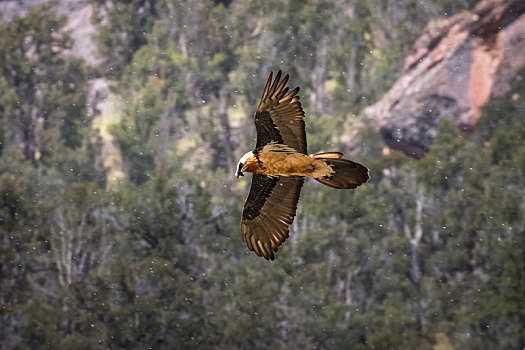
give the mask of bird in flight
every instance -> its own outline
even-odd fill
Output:
[[[300,193],[305,177],[310,177],[328,186],[339,189],[351,189],[356,188],[370,179],[369,170],[363,165],[343,158],[343,154],[339,152],[326,152],[308,155],[303,110],[298,96],[299,86],[290,91],[287,85],[289,78],[288,74],[281,80],[282,73],[280,69],[273,80],[273,72],[270,73],[254,118],[257,135],[255,148],[240,159],[236,172],[236,177],[243,176],[245,172],[253,173],[251,188],[243,209],[241,225],[242,239],[252,251],[268,260],[274,260],[278,248],[289,236],[289,228],[295,216]]]

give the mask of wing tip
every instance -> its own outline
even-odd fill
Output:
[[[243,223],[241,225],[241,230],[242,234],[241,235],[242,239],[245,243],[250,251],[253,251],[258,257],[263,257],[267,260],[275,261],[275,252],[277,252],[277,247],[271,244],[265,243],[261,240],[256,238],[250,226]]]

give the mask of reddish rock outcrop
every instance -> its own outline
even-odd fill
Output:
[[[480,108],[491,98],[501,96],[509,91],[509,84],[519,67],[525,64],[525,0],[488,0],[483,2],[472,12],[458,14],[426,31],[415,43],[412,54],[406,58],[403,75],[385,95],[380,101],[366,109],[365,113],[377,125],[389,147],[402,151],[416,158],[423,156],[432,142],[442,118],[451,118],[457,126],[465,130],[472,129],[480,115]]]

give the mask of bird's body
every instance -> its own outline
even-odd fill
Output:
[[[307,153],[304,114],[297,94],[299,87],[290,91],[286,84],[289,78],[288,74],[280,81],[281,71],[279,71],[274,81],[272,72],[269,76],[259,105],[254,117],[257,133],[257,140],[255,149],[245,154],[239,161],[236,177],[242,176],[244,172],[254,173],[249,194],[244,206],[241,227],[242,237],[249,249],[254,251],[257,255],[273,260],[274,254],[289,235],[289,228],[294,218],[301,190],[305,177],[310,177],[330,187],[342,189],[352,189],[366,182],[370,177],[368,169],[360,164],[343,158],[343,154],[339,152],[326,152],[309,155]]]
[[[315,157],[315,155],[306,155],[295,151],[284,145],[278,144],[270,144],[265,146],[254,154],[252,150],[246,160],[246,167],[244,171],[269,176],[308,176],[314,178],[321,178],[332,174],[335,171],[323,161]]]

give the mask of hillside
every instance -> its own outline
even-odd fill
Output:
[[[525,208],[523,204],[525,176],[525,71],[523,67],[523,7],[520,1],[361,1],[295,0],[279,1],[145,0],[35,1],[0,1],[3,19],[0,23],[0,235],[0,339],[1,349],[144,349],[284,349],[525,349]],[[300,86],[310,152],[337,151],[370,168],[372,180],[355,190],[337,190],[306,180],[289,236],[272,263],[258,257],[240,240],[240,220],[251,177],[234,178],[238,158],[255,145],[253,115],[270,69],[290,72],[290,87]]]
[[[483,105],[489,100],[509,93],[510,83],[517,71],[525,62],[525,56],[521,54],[525,49],[525,5],[520,1],[491,0],[482,2],[470,12],[463,12],[446,19],[442,18],[431,23],[407,52],[401,75],[389,91],[377,102],[365,108],[366,116],[380,132],[388,146],[418,158],[427,152],[435,137],[440,121],[444,118],[451,118],[460,130],[472,130],[480,116]],[[72,49],[66,53],[84,59],[86,63],[95,67],[101,64],[102,57],[98,51],[96,40],[97,28],[93,14],[100,9],[95,1],[45,0],[10,0],[0,3],[4,21],[12,19],[15,15],[24,16],[29,9],[44,5],[52,6],[60,14],[67,15],[67,23],[64,30],[70,34],[73,41]],[[108,94],[107,89],[111,81],[103,77],[92,84],[90,96],[100,96],[98,109],[102,115],[100,123],[106,124],[104,115],[107,111],[104,99]],[[333,86],[333,80],[324,77],[323,88],[310,95],[314,96]],[[108,146],[105,153],[111,158],[120,157],[117,151]],[[351,145],[355,134],[350,132],[340,138]],[[375,33],[379,38],[384,37],[386,28],[376,28]],[[347,79],[347,84],[352,87],[356,84]],[[121,167],[117,165],[114,171],[119,172]],[[235,128],[235,121],[230,121],[231,126]],[[350,51],[349,59],[356,54]],[[374,43],[381,48],[384,43]],[[347,10],[350,19],[354,16]],[[120,103],[115,100],[109,104]],[[260,31],[260,25],[255,30]],[[391,70],[397,71],[399,67]]]
[[[45,5],[50,6],[59,14],[67,16],[67,25],[62,29],[70,34],[73,40],[74,44],[71,50],[67,54],[82,58],[89,64],[95,65],[100,63],[100,57],[93,36],[97,34],[96,26],[91,23],[94,7],[93,1],[87,0],[5,0],[0,3],[0,11],[3,15],[2,20],[7,21],[11,20],[15,16],[25,16],[31,8],[38,8]]]

